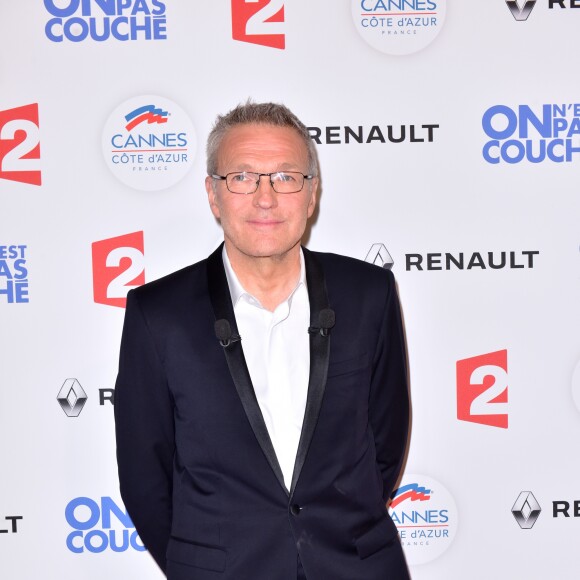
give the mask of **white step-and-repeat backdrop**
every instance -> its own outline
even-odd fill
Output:
[[[33,580],[159,579],[160,573],[139,540],[118,494],[113,429],[114,384],[126,291],[207,256],[220,241],[220,230],[206,205],[204,141],[216,115],[248,99],[285,102],[307,124],[318,147],[322,171],[321,203],[306,244],[313,249],[342,253],[392,268],[398,282],[408,337],[414,424],[406,470],[391,508],[414,580],[571,580],[579,577],[580,503],[580,171],[580,78],[578,74],[579,0],[527,0],[310,0],[2,0],[0,7],[0,461],[0,578]]]

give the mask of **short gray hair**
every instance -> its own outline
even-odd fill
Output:
[[[318,167],[316,148],[305,125],[284,105],[275,103],[254,103],[249,100],[245,103],[237,106],[226,114],[218,116],[207,140],[206,150],[207,158],[207,172],[209,176],[218,172],[217,163],[218,151],[227,132],[236,126],[252,124],[271,125],[279,127],[289,127],[295,130],[303,141],[307,149],[308,163],[308,173],[316,176]]]

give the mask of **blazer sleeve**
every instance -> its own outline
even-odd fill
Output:
[[[115,420],[118,468],[121,496],[142,541],[162,570],[166,568],[166,551],[170,534],[172,515],[172,480],[174,451],[175,447],[174,434],[173,402],[167,383],[165,372],[150,329],[138,300],[138,295],[132,290],[128,295],[121,345],[119,368],[115,392]]]
[[[405,342],[399,302],[392,272],[388,271],[388,289],[382,314],[380,334],[374,358],[369,404],[369,419],[374,436],[377,458],[383,482],[383,500],[388,501],[398,477],[404,457],[407,441],[409,421],[409,396],[407,378],[407,363]]]

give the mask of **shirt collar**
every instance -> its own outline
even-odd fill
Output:
[[[243,287],[234,271],[228,256],[225,245],[223,246],[222,253],[222,257],[231,298],[233,306],[235,307],[242,297],[247,296],[253,298],[259,305],[259,301],[243,288]],[[307,289],[306,281],[304,257],[302,249],[300,247],[300,274],[298,282],[296,286],[285,301],[291,303],[292,298],[296,291],[303,286]]]

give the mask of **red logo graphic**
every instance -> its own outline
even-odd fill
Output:
[[[457,361],[457,418],[460,420],[478,423],[501,428],[508,428],[508,390],[507,367],[507,350],[499,351]]]
[[[143,232],[141,231],[92,243],[93,278],[94,301],[97,303],[125,308],[126,304],[126,296],[128,291],[145,283],[144,260],[144,241]]]
[[[403,486],[397,489],[393,492],[390,507],[393,509],[400,504],[408,500],[412,502],[420,501],[421,502],[431,500],[431,490],[420,486],[416,483],[412,483]]]
[[[284,18],[284,5],[283,0],[232,0],[232,39],[279,49],[285,49]]]
[[[36,103],[0,112],[0,178],[35,185],[41,185],[39,123],[38,103]]]

